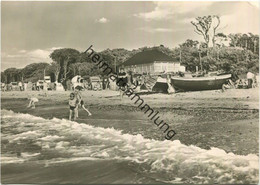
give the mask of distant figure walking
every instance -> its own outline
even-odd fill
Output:
[[[248,86],[248,88],[252,88],[253,81],[254,77],[254,74],[249,71],[247,74]]]
[[[35,103],[39,102],[39,100],[37,98],[33,97],[32,98],[28,98],[30,101],[28,106],[26,107],[28,108],[32,107],[32,109],[35,109]]]

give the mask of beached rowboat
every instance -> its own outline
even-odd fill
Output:
[[[193,91],[208,90],[212,90],[221,89],[223,84],[229,79],[231,78],[231,74],[227,74],[225,75],[216,76],[204,77],[196,77],[192,78],[178,77],[171,77],[171,82],[174,88],[181,90],[188,91]]]

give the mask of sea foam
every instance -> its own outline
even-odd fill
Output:
[[[42,161],[47,164],[84,160],[110,160],[127,161],[141,167],[138,169],[140,173],[144,173],[148,175],[160,174],[161,181],[172,183],[188,182],[189,183],[254,183],[258,182],[258,165],[259,159],[257,155],[251,154],[244,156],[231,153],[227,153],[223,150],[218,148],[213,148],[206,150],[192,145],[188,146],[183,144],[178,140],[172,141],[167,140],[161,141],[145,138],[141,135],[122,134],[122,131],[109,128],[96,127],[83,123],[79,123],[62,119],[55,118],[50,120],[37,117],[27,114],[14,113],[13,111],[2,110],[2,139],[9,141],[6,149],[12,150],[12,145],[27,144],[32,147],[25,148],[23,153],[30,153],[30,155],[22,155],[18,158],[11,158],[6,157],[2,158],[2,163],[10,163],[25,162],[29,160],[35,160]],[[34,147],[37,146],[34,155],[30,150]]]

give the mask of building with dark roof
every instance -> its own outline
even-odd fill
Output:
[[[125,69],[127,71],[132,71],[138,73],[151,73],[168,72],[172,72],[185,71],[185,67],[180,65],[180,62],[173,58],[156,49],[151,49],[153,50],[148,50],[140,52],[136,54],[132,57],[125,61],[122,65]]]

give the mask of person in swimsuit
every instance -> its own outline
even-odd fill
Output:
[[[78,87],[75,87],[75,93],[74,91],[77,101],[78,99],[78,103],[76,109],[76,116],[78,119],[78,108],[81,107],[87,112],[90,117],[92,115],[88,109],[86,107],[85,109],[83,98],[82,100],[81,89],[84,89],[80,86],[76,86]]]
[[[76,119],[76,114],[77,116],[76,111],[76,110],[78,102],[78,101],[74,93],[71,93],[70,95],[69,104],[70,112],[69,116],[69,120],[71,120],[73,114],[73,117],[75,121]]]

